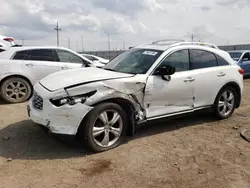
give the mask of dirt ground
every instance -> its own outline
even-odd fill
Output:
[[[117,187],[121,188],[126,187],[133,188],[146,187],[155,188],[161,187],[172,188],[250,188],[250,143],[240,137],[240,131],[250,127],[250,79],[246,79],[245,84],[245,90],[242,105],[231,118],[221,121],[217,121],[208,113],[202,113],[160,123],[154,123],[140,129],[135,136],[119,147],[103,153],[95,154],[90,154],[77,146],[64,142],[59,141],[52,136],[47,134],[39,127],[31,122],[26,115],[26,104],[11,105],[5,104],[0,104],[0,188],[48,188],[52,187],[65,188]]]

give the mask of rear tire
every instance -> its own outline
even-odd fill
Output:
[[[1,96],[6,102],[11,103],[19,103],[24,102],[27,100],[28,100],[32,93],[32,88],[28,81],[25,80],[25,79],[18,77],[13,77],[6,79],[2,84],[0,90],[1,88]]]
[[[218,119],[225,119],[230,117],[233,113],[236,107],[237,102],[238,98],[236,90],[232,87],[231,86],[227,86],[221,90],[217,96],[214,106],[215,114]]]
[[[93,108],[83,121],[80,126],[79,130],[78,135],[82,144],[86,146],[91,150],[95,152],[101,152],[109,150],[114,148],[120,145],[124,140],[126,136],[127,126],[128,126],[127,115],[125,111],[124,111],[122,107],[114,103],[101,103]]]

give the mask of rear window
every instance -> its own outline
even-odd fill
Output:
[[[214,54],[210,52],[201,50],[190,50],[190,57],[191,69],[200,69],[205,68],[216,67],[217,65],[217,60]]]
[[[13,58],[15,60],[24,60],[26,58],[27,50],[22,51],[16,52],[16,53]]]
[[[229,65],[227,61],[226,61],[222,58],[220,56],[216,55],[218,66],[224,66]]]
[[[27,60],[42,61],[55,61],[54,54],[53,55],[53,50],[51,49],[38,49],[34,50],[29,50],[27,56]]]

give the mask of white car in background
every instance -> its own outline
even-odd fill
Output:
[[[47,76],[52,73],[68,69],[78,68],[92,66],[102,66],[96,63],[95,63],[75,52],[69,49],[60,47],[52,47],[40,46],[36,47],[30,46],[32,47],[12,47],[5,51],[0,53],[0,93],[2,98],[6,101],[10,103],[17,103],[26,101],[32,94],[33,90],[33,85],[41,79]],[[60,81],[63,82],[64,78]],[[74,79],[73,77],[70,79]]]
[[[52,74],[38,82],[34,87],[34,95],[30,100],[27,108],[30,118],[35,122],[49,129],[52,133],[68,135],[76,135],[92,150],[97,152],[109,150],[121,144],[127,134],[133,134],[138,124],[148,121],[184,114],[191,113],[201,109],[212,108],[216,116],[220,119],[229,118],[237,107],[239,108],[243,91],[243,70],[235,63],[227,52],[220,50],[217,46],[210,44],[173,41],[157,41],[150,44],[138,46],[126,51],[112,60],[101,69],[95,68],[76,69]]]
[[[92,61],[98,63],[107,64],[109,61],[110,60],[106,59],[93,55],[89,54],[80,54]]]
[[[2,52],[10,48],[10,47],[15,45],[14,38],[12,37],[8,37],[1,35],[0,36],[0,52]]]

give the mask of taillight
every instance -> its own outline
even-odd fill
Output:
[[[10,42],[13,42],[15,40],[12,38],[4,38],[3,40]]]
[[[244,74],[244,70],[242,69],[238,69],[238,71],[242,76]]]

